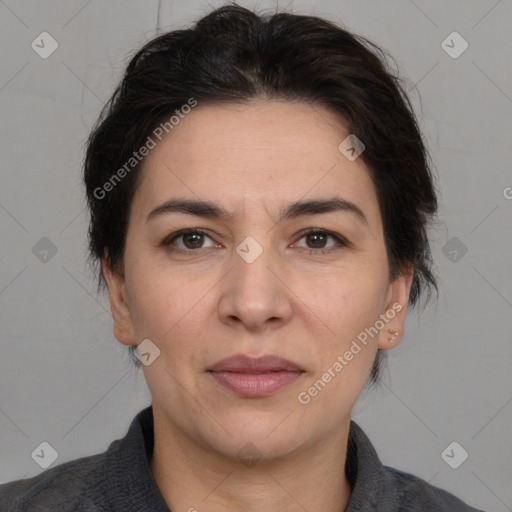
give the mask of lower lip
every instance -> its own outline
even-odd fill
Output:
[[[278,371],[273,372],[258,374],[239,373],[229,372],[209,372],[217,383],[241,396],[250,397],[261,397],[270,395],[297,380],[304,372],[298,371],[294,372],[290,371]]]

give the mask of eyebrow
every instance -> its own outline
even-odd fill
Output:
[[[280,214],[279,221],[288,220],[292,220],[302,216],[334,212],[345,212],[354,214],[357,218],[365,224],[369,225],[368,220],[363,211],[355,203],[336,196],[328,199],[316,199],[304,201],[298,201],[290,204],[281,209]],[[184,199],[171,199],[153,209],[148,215],[146,221],[147,222],[161,215],[173,213],[183,213],[211,219],[227,220],[233,217],[231,213],[218,204],[208,201]]]

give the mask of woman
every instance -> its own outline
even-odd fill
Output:
[[[408,99],[399,82],[365,40],[319,18],[282,13],[263,17],[236,5],[215,10],[190,29],[166,33],[147,43],[129,63],[124,77],[88,140],[84,176],[91,217],[89,234],[91,257],[97,264],[99,287],[107,285],[116,338],[134,352],[152,395],[152,405],[136,415],[125,438],[112,443],[107,452],[59,465],[32,478],[0,486],[1,510],[118,511],[381,511],[475,511],[460,499],[412,475],[382,465],[367,436],[351,418],[351,410],[366,384],[377,383],[383,352],[395,347],[403,336],[407,307],[416,305],[422,293],[437,287],[431,264],[426,228],[438,207],[426,150]]]

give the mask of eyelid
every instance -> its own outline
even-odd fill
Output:
[[[307,228],[300,232],[299,235],[299,239],[306,235],[316,233],[322,233],[332,237],[344,243],[349,244],[349,242],[345,237],[340,234],[336,232],[334,232],[324,228],[317,228],[311,227],[313,228]]]
[[[187,234],[198,234],[203,235],[213,240],[211,236],[204,230],[199,228],[187,228],[174,232],[162,240],[161,245],[165,246],[169,246],[175,240]],[[177,250],[195,252],[199,251],[197,250],[190,249],[182,249],[178,248]]]
[[[345,237],[338,233],[322,228],[316,228],[308,228],[304,230],[299,233],[298,241],[309,234],[313,234],[320,233],[332,238],[336,241],[337,247],[336,246],[328,248],[302,248],[308,251],[312,254],[318,253],[322,254],[332,252],[337,250],[341,247],[353,248],[353,246]]]
[[[341,234],[322,228],[309,227],[301,231],[298,235],[296,243],[309,234],[320,233],[332,238],[336,241],[338,247],[325,248],[302,248],[312,253],[310,254],[318,253],[322,254],[334,251],[342,247],[353,247],[351,243]],[[174,232],[163,240],[160,245],[168,247],[177,239],[187,234],[199,234],[209,238],[216,243],[210,235],[204,230],[200,228],[187,228]],[[188,253],[199,252],[203,247],[196,249],[187,249],[175,248],[174,251]]]

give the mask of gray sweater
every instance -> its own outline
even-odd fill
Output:
[[[150,512],[170,512],[154,480],[149,464],[154,444],[152,406],[139,412],[133,420],[125,437],[112,442],[107,450],[103,453],[74,460],[46,470],[32,478],[15,481],[0,485],[0,512]],[[346,474],[352,489],[349,502],[344,512],[368,511],[389,512],[437,511],[462,512],[478,512],[475,508],[470,507],[454,496],[410,474],[382,465],[373,446],[361,428],[352,420],[350,426],[346,465]]]

